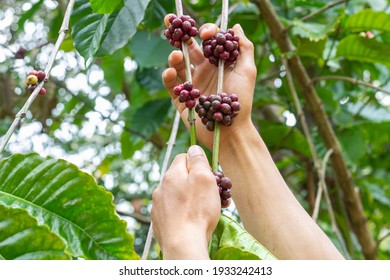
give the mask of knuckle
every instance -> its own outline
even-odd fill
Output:
[[[193,180],[202,184],[206,184],[208,185],[216,182],[214,176],[210,170],[204,169],[196,169],[191,172],[191,173]]]

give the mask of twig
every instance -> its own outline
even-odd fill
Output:
[[[215,122],[213,142],[212,165],[212,171],[217,173],[218,169],[219,153],[220,131],[220,122]],[[229,10],[229,0],[222,0],[222,10],[220,18],[221,18],[220,23],[220,30],[223,31],[227,30]],[[217,90],[217,94],[223,92],[224,69],[224,61],[220,58],[218,65],[218,71]]]
[[[177,133],[179,127],[180,121],[180,115],[179,111],[176,111],[176,113],[173,124],[169,140],[167,143],[167,150],[165,155],[161,171],[160,180],[158,186],[158,187],[161,186],[162,181],[167,169],[171,153],[173,148],[175,144]],[[151,221],[149,228],[144,249],[141,260],[146,260],[148,256],[153,236],[153,225]]]
[[[296,91],[295,88],[292,75],[286,58],[282,56],[282,62],[285,67],[286,72],[286,76],[290,90],[292,94],[294,103],[300,120],[301,125],[312,155],[314,166],[319,178],[319,186],[315,203],[313,214],[313,220],[316,221],[317,219],[321,196],[322,191],[324,191],[327,204],[327,208],[331,219],[332,227],[335,233],[344,252],[344,255],[349,257],[348,251],[347,251],[340,232],[336,222],[334,213],[331,201],[328,194],[325,180],[325,176],[327,163],[330,157],[333,152],[333,149],[329,149],[321,163],[315,148],[313,139],[312,139],[303,110]]]
[[[9,141],[14,132],[21,122],[25,117],[28,110],[36,98],[42,88],[47,81],[50,75],[50,72],[59,49],[67,34],[69,29],[69,22],[71,14],[75,1],[76,0],[70,0],[67,7],[61,27],[59,32],[59,36],[57,40],[48,62],[44,71],[46,75],[45,80],[39,83],[26,102],[19,112],[17,113],[13,122],[5,135],[2,140],[0,144],[0,156]]]
[[[195,121],[196,121],[194,108],[190,108],[192,109],[188,109],[188,121],[190,128],[190,141],[191,145],[196,145],[196,126]],[[191,65],[188,48],[186,42],[182,42],[182,49],[183,55],[185,62],[185,70],[186,80],[191,83],[192,83]],[[176,3],[176,7],[177,15],[179,16],[183,15],[183,9],[181,0],[176,0],[175,3]],[[195,39],[190,39],[193,40]]]
[[[350,83],[354,85],[360,85],[371,88],[384,93],[389,94],[390,94],[390,90],[384,88],[379,86],[376,86],[370,83],[356,79],[351,77],[343,76],[329,75],[331,76],[320,76],[312,78],[312,82],[314,83],[318,81],[325,80],[336,80],[345,81]]]
[[[382,242],[389,237],[390,237],[390,231],[388,232],[383,236],[377,240],[376,245],[377,243],[377,248],[378,248],[381,242]]]
[[[315,206],[312,214],[312,218],[315,222],[316,221],[318,217],[318,215],[322,193],[326,187],[325,178],[327,162],[328,162],[329,158],[333,152],[332,148],[326,152],[326,153],[322,162],[322,166],[320,171],[318,175],[319,175],[318,190],[316,195]]]
[[[319,14],[320,14],[329,9],[333,7],[341,4],[347,2],[347,0],[340,0],[338,1],[330,2],[321,8],[316,10],[309,14],[308,14],[300,19],[298,20],[302,21],[302,22],[312,18]],[[289,25],[286,29],[286,31],[290,30],[293,26],[294,25]]]
[[[320,169],[320,163],[319,158],[315,149],[314,143],[312,139],[306,119],[294,85],[293,78],[286,58],[282,56],[281,59],[283,64],[285,68],[287,81],[291,92],[294,104],[296,108],[297,112],[303,131],[308,143],[316,170],[317,170],[317,173]]]
[[[116,210],[117,213],[122,216],[127,216],[132,218],[143,224],[150,225],[151,221],[149,217],[146,217],[138,213],[130,213],[118,210]]]

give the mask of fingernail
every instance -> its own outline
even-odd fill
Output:
[[[188,154],[190,157],[199,155],[203,155],[204,153],[203,149],[200,146],[196,145],[192,145],[194,146],[190,146],[190,148],[188,150]]]

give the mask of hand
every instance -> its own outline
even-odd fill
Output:
[[[245,35],[240,25],[236,24],[233,28],[234,32],[239,38],[240,54],[235,65],[225,67],[224,76],[223,91],[229,94],[236,93],[239,97],[239,101],[241,105],[241,110],[230,127],[221,126],[221,143],[230,135],[240,130],[242,131],[244,127],[251,125],[251,111],[256,75],[256,67],[254,61],[254,47],[252,43]],[[190,58],[192,65],[192,78],[194,87],[200,90],[202,94],[206,95],[215,94],[217,89],[218,72],[218,68],[209,63],[208,59],[204,57],[201,48],[194,39],[188,47]],[[162,75],[163,82],[170,94],[176,107],[179,111],[185,124],[188,125],[188,111],[183,103],[178,102],[178,97],[173,94],[173,88],[182,82],[186,81],[185,72],[185,62],[181,51],[173,51],[170,55],[168,60],[170,67],[165,70]],[[213,133],[207,130],[197,117],[196,123],[198,139],[208,148],[212,148],[213,138]],[[202,40],[208,39],[215,35],[218,31],[218,27],[213,24],[205,24],[199,29],[199,33]],[[167,26],[169,14],[164,20]]]
[[[215,178],[211,170],[203,150],[198,146],[191,146],[186,154],[180,154],[176,156],[165,175],[161,186],[154,191],[152,196],[153,204],[151,212],[154,233],[163,251],[164,259],[208,259],[208,243],[220,217],[220,199],[218,189]]]

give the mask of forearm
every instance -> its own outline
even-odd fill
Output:
[[[244,125],[240,133],[235,133],[221,142],[220,153],[220,161],[224,174],[232,180],[233,185],[232,194],[241,218],[246,229],[278,258],[283,259],[338,259],[343,258],[329,239],[314,222],[295,198],[283,179],[265,145],[252,123]]]

